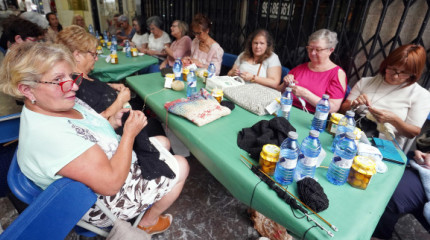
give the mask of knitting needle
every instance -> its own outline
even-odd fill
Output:
[[[296,200],[309,210],[319,218],[323,221],[335,231],[338,231],[338,228],[334,225],[330,223],[323,218],[317,213],[310,208],[310,207],[305,204],[293,194],[286,189],[280,184],[273,179],[268,175],[260,169],[258,170],[262,173],[276,184],[282,189],[286,192]],[[242,155],[239,155],[243,158],[250,164],[253,166],[255,165],[247,159],[247,158]],[[323,228],[327,233],[331,236],[332,233]]]

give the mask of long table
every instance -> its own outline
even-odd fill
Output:
[[[110,51],[103,47],[103,54],[99,55],[99,59],[95,64],[94,68],[91,73],[91,75],[97,78],[101,81],[106,82],[116,82],[129,76],[136,72],[149,66],[158,63],[158,59],[148,55],[133,57],[126,57],[124,52],[120,51],[117,52],[118,58],[118,64],[112,64],[106,62],[106,58],[110,53]]]
[[[147,104],[163,121],[167,121],[168,126],[181,141],[189,148],[192,153],[217,180],[226,187],[233,196],[248,205],[287,228],[293,236],[301,238],[306,231],[315,224],[304,219],[299,219],[294,216],[290,206],[277,197],[276,193],[263,183],[242,163],[240,155],[245,156],[258,165],[258,160],[251,159],[246,152],[237,146],[237,134],[241,129],[249,127],[263,119],[269,120],[273,116],[258,116],[247,111],[237,105],[231,114],[201,127],[197,126],[183,118],[167,112],[164,108],[164,103],[187,96],[185,90],[178,92],[168,89],[163,89],[164,79],[158,73],[128,77],[125,82],[138,93]],[[374,175],[366,190],[355,189],[348,184],[341,186],[336,186],[328,182],[326,178],[327,168],[318,168],[315,175],[330,200],[329,208],[319,214],[329,222],[337,227],[339,231],[335,232],[315,216],[311,216],[327,229],[331,230],[335,235],[334,239],[369,239],[373,231],[404,171],[404,166],[387,162],[388,169],[387,173]],[[290,118],[291,124],[296,128],[300,143],[308,134],[311,121],[313,116],[293,107]],[[320,136],[323,147],[328,154],[321,165],[328,166],[333,155],[329,150],[333,137],[324,131]],[[331,239],[325,232],[317,228],[313,228],[306,233],[306,239]],[[288,191],[297,196],[297,185],[294,183],[288,186]],[[293,211],[298,216],[302,216],[299,212]],[[199,82],[198,86],[202,88],[203,84]]]

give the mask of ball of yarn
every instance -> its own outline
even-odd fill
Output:
[[[176,80],[174,81],[173,81],[171,86],[173,90],[178,91],[179,91],[183,90],[185,86],[183,81]]]
[[[318,213],[319,212],[324,210],[328,208],[329,204],[329,201],[322,187],[317,181],[312,178],[308,177],[307,177],[297,182],[298,193],[300,200],[308,206],[314,211]]]

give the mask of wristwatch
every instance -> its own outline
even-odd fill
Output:
[[[253,75],[252,79],[249,81],[253,83],[254,81],[255,83],[255,79],[256,75]]]

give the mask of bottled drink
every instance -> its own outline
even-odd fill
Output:
[[[95,31],[95,37],[98,39],[96,40],[100,40],[100,38],[98,30]]]
[[[299,180],[305,177],[314,177],[317,162],[317,158],[321,151],[321,144],[319,140],[319,132],[316,130],[310,130],[309,136],[305,138],[302,142],[300,149],[300,153],[298,159],[298,163],[295,172],[295,181]]]
[[[207,78],[210,79],[214,77],[216,73],[216,69],[215,65],[211,62],[209,65],[207,71],[208,69],[208,74]]]
[[[187,77],[187,97],[189,97],[193,95],[197,92],[197,87],[196,76],[194,72],[194,70],[190,70],[190,72]]]
[[[321,132],[325,129],[328,115],[329,114],[330,106],[328,99],[329,99],[329,95],[328,94],[324,94],[321,99],[318,103],[316,107],[316,109],[313,120],[312,121],[311,129],[314,130]]]
[[[90,34],[95,35],[94,30],[92,24],[89,24],[88,29]]]
[[[177,58],[173,66],[173,71],[175,76],[175,80],[179,80],[181,79],[182,69],[182,62],[180,58]]]
[[[341,138],[345,137],[345,134],[348,132],[353,132],[355,128],[356,124],[354,118],[355,114],[354,111],[350,111],[347,111],[344,117],[342,117],[338,124],[338,126],[336,130],[336,134],[334,139],[332,143],[331,150],[333,153],[335,150],[336,144],[338,143]]]
[[[337,144],[335,149],[335,153],[329,167],[327,174],[327,178],[330,183],[337,185],[343,185],[346,181],[355,156],[357,152],[357,147],[354,141],[355,136],[353,132],[347,132],[345,137],[341,139],[339,143]]]
[[[132,57],[131,52],[130,44],[128,40],[126,40],[125,43],[126,57]]]
[[[280,117],[283,117],[289,120],[290,112],[292,105],[293,101],[292,94],[292,89],[289,87],[287,87],[280,100],[280,104],[281,106],[279,110],[277,115]]]
[[[113,48],[116,52],[117,50],[117,43],[118,45],[117,40],[115,35],[112,35],[111,41],[112,47],[110,48]]]
[[[104,44],[103,42],[104,46],[107,46],[107,42],[109,41],[107,32],[105,29],[103,36],[104,40]]]
[[[282,185],[287,185],[293,183],[294,171],[296,167],[299,153],[299,145],[297,141],[298,135],[296,132],[290,131],[287,138],[282,142],[280,151],[279,160],[276,165],[274,176],[275,180]]]

